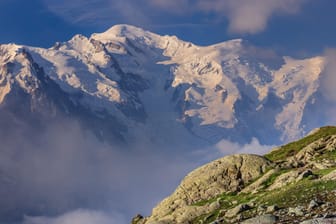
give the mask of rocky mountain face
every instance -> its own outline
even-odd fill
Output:
[[[105,32],[86,37],[78,34],[67,42],[57,43],[51,48],[47,49],[12,44],[0,45],[0,112],[7,115],[2,122],[13,120],[30,125],[44,124],[60,117],[69,117],[78,120],[83,127],[94,132],[101,140],[112,142],[124,142],[139,139],[159,142],[163,145],[174,141],[192,143],[208,142],[215,143],[224,138],[237,142],[249,142],[254,136],[263,143],[275,143],[298,137],[317,124],[327,123],[326,118],[313,116],[309,111],[320,100],[320,79],[325,61],[323,57],[300,59],[279,56],[271,51],[257,48],[241,40],[233,40],[210,46],[197,46],[173,36],[162,36],[127,25],[117,25]]]
[[[133,219],[132,224],[154,224],[177,223],[181,224],[204,223],[216,224],[223,223],[261,223],[265,224],[276,223],[336,223],[336,127],[324,127],[314,131],[304,138],[275,149],[263,156],[241,154],[243,155],[232,155],[216,160],[193,171],[185,177],[174,193],[158,204],[153,210],[151,216],[143,218],[140,214]]]

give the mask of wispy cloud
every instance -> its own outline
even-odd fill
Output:
[[[50,122],[43,132],[37,131],[33,128],[18,124],[13,124],[0,134],[1,147],[0,170],[0,223],[7,217],[15,217],[20,220],[22,215],[36,215],[40,217],[26,217],[25,224],[74,224],[78,223],[113,224],[129,223],[130,218],[139,212],[148,215],[151,209],[166,195],[176,187],[180,179],[189,171],[199,165],[199,161],[189,160],[183,151],[172,151],[148,144],[138,143],[121,147],[113,146],[100,142],[91,132],[84,131],[76,121],[65,119],[59,119],[56,123]],[[57,217],[41,217],[46,214],[61,214],[65,214]],[[104,213],[87,210],[75,210],[77,209],[92,209],[106,212]],[[2,119],[8,119],[1,113],[0,124]]]
[[[259,32],[265,29],[270,18],[274,15],[293,14],[298,12],[305,1],[305,0],[238,0],[199,0],[198,3],[199,9],[211,12],[215,12],[219,16],[227,17],[229,21],[229,30],[234,33],[251,33],[251,34]]]
[[[229,31],[233,33],[250,33],[252,34],[257,33],[265,29],[270,18],[274,15],[285,15],[298,13],[303,5],[307,0],[230,0],[198,0],[194,1],[188,0],[172,0],[168,1],[160,0],[150,0],[151,4],[158,7],[162,10],[178,13],[184,12],[205,13],[213,14],[219,19],[227,18],[229,21]]]
[[[205,18],[211,15],[215,15],[216,20],[229,20],[229,25],[228,30],[233,33],[248,33],[253,34],[264,30],[270,18],[275,15],[279,16],[298,13],[305,2],[310,0],[215,0],[117,0],[88,0],[84,2],[80,0],[67,1],[63,0],[55,1],[43,0],[48,8],[53,12],[71,23],[84,24],[96,24],[108,25],[118,22],[144,26],[153,25],[157,25],[168,17],[174,18],[174,14],[178,14],[181,18],[201,16]]]
[[[250,143],[243,144],[225,139],[220,140],[220,141],[212,146],[197,150],[196,149],[193,153],[199,161],[205,163],[212,160],[228,155],[235,154],[252,154],[263,155],[270,151],[273,148],[277,146],[273,145],[265,145],[261,144],[257,138],[252,138]],[[204,158],[201,160],[198,158]]]
[[[331,125],[335,125],[336,124],[336,120],[335,116],[336,112],[336,93],[335,89],[336,83],[336,49],[327,49],[325,52],[325,66],[323,72],[321,73],[320,80],[320,86],[319,90],[321,93],[325,101],[323,105],[324,106],[319,108],[322,110],[325,115],[321,117],[323,117],[327,122],[327,124]]]
[[[15,217],[20,221],[23,214],[27,215],[24,224],[60,224],[93,223],[97,224],[114,223],[122,224],[129,223],[131,217],[138,213],[149,215],[151,209],[174,189],[188,172],[205,163],[228,154],[237,153],[262,153],[270,148],[260,145],[259,141],[254,139],[248,144],[243,145],[223,140],[214,146],[200,150],[200,153],[192,153],[197,149],[171,144],[165,146],[160,144],[136,142],[132,144],[120,146],[112,146],[101,142],[91,133],[82,129],[78,122],[67,118],[61,118],[54,122],[49,122],[47,127],[42,130],[19,123],[12,124],[0,132],[1,152],[0,165],[0,222],[7,217]],[[6,126],[7,117],[5,112],[0,115],[0,124]],[[46,217],[45,214],[59,215],[55,217]]]
[[[87,210],[74,210],[76,211],[69,212],[57,217],[43,217],[45,216],[37,217],[32,217],[26,216],[23,222],[23,224],[119,224],[126,223],[128,222],[121,217],[122,216],[108,214],[103,212]]]
[[[95,184],[91,190],[86,192],[86,197],[92,197],[90,194],[97,195],[96,191],[102,191],[102,185],[107,185],[111,189],[115,184],[124,190],[118,192],[123,196],[119,198],[107,190],[102,193],[107,197],[111,197],[116,203],[125,204],[124,199],[128,200],[126,209],[131,210],[134,214],[128,214],[128,212],[120,213],[105,207],[99,210],[79,209],[69,211],[57,216],[25,216],[22,224],[120,224],[129,223],[131,218],[137,213],[130,205],[135,203],[140,212],[142,206],[146,207],[147,213],[149,209],[148,205],[155,206],[156,204],[151,202],[157,193],[155,191],[161,192],[161,197],[156,198],[158,203],[162,198],[162,192],[168,192],[163,185],[167,185],[168,181],[176,185],[170,189],[170,192],[177,186],[178,182],[187,172],[200,165],[226,155],[235,153],[258,154],[263,154],[270,150],[273,146],[261,145],[257,139],[253,138],[250,143],[244,144],[237,143],[226,140],[222,140],[212,147],[200,150],[187,158],[182,158],[178,160],[173,160],[167,156],[163,158],[157,154],[149,157],[143,157],[123,153],[118,155],[112,151],[114,158],[106,152],[101,158],[105,158],[109,164],[105,164],[103,160],[94,159],[97,164],[86,163],[87,166],[91,166],[95,169],[102,167],[103,169],[92,172],[88,174],[88,169],[78,165],[73,166],[78,170],[82,170],[86,176],[81,177],[79,173],[74,173],[70,170],[70,176],[63,179],[67,182],[72,178],[82,180],[82,178],[91,178],[96,175]],[[54,173],[54,168],[48,167],[47,171],[52,172],[52,176],[55,181],[51,182],[57,186],[58,190],[64,194],[64,190],[61,190],[63,185],[58,182],[57,177]],[[46,179],[46,174],[40,171],[34,171],[40,176]],[[45,189],[39,189],[43,193],[53,194],[50,190]],[[65,162],[61,160],[57,160],[60,166],[57,170],[64,166]],[[74,195],[68,195],[68,199],[62,198],[60,200],[69,200]],[[104,181],[99,183],[99,176],[103,177]],[[97,154],[102,150],[101,145],[95,145],[99,146]],[[121,175],[116,175],[114,170],[119,171]],[[62,152],[66,158],[70,156],[66,153]],[[87,152],[84,152],[84,157],[88,157]],[[50,164],[50,158],[45,158]],[[127,155],[127,159],[120,155]],[[34,186],[41,187],[34,182]],[[76,196],[82,196],[83,192]],[[96,157],[94,154],[89,157]],[[44,163],[42,167],[47,167]],[[75,137],[74,141],[79,140]],[[64,209],[60,206],[58,209]],[[108,172],[103,173],[106,169]],[[56,198],[48,198],[54,200]],[[140,160],[142,163],[138,164]],[[78,187],[82,185],[75,185]],[[32,193],[30,189],[29,193]]]
[[[112,24],[118,21],[122,21],[126,23],[144,24],[148,23],[148,18],[145,14],[144,10],[140,3],[142,1],[120,0],[89,0],[85,1],[77,0],[68,1],[62,0],[58,1],[42,0],[50,11],[61,17],[65,20],[69,22],[74,24],[89,25],[100,25],[104,26]]]
[[[321,76],[321,89],[324,96],[327,100],[333,103],[336,103],[336,93],[335,89],[336,83],[336,49],[327,49],[325,54],[326,62],[324,70]]]
[[[241,154],[256,154],[261,155],[265,154],[275,147],[276,146],[268,145],[262,145],[257,138],[252,138],[251,142],[246,144],[241,144],[229,141],[224,139],[217,143],[215,147],[216,147],[219,152],[223,155],[240,153]]]

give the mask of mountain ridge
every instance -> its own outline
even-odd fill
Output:
[[[100,34],[93,34],[89,37],[77,35],[67,42],[57,43],[49,49],[13,45],[1,45],[1,69],[2,82],[0,92],[1,103],[10,91],[11,82],[16,82],[27,94],[35,88],[25,79],[31,79],[35,84],[39,83],[30,69],[33,63],[67,95],[71,101],[90,110],[93,117],[97,113],[105,113],[125,127],[118,135],[124,138],[134,138],[148,123],[152,123],[150,129],[156,129],[151,134],[154,139],[160,128],[155,124],[159,121],[165,123],[164,119],[174,121],[181,135],[199,138],[214,144],[224,138],[238,142],[249,142],[254,136],[264,143],[273,143],[297,138],[316,124],[302,124],[306,109],[316,101],[316,94],[319,90],[319,80],[324,64],[324,57],[317,57],[299,60],[287,57],[277,56],[274,52],[255,47],[240,39],[225,42],[209,46],[197,46],[189,42],[182,41],[174,36],[162,36],[128,25],[117,25]],[[30,62],[20,59],[22,52],[31,58]],[[258,124],[262,125],[256,130],[249,128]],[[167,124],[166,131],[171,132],[171,125]],[[159,114],[166,113],[166,118]]]

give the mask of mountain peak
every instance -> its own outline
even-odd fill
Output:
[[[119,25],[112,26],[111,28],[104,32],[100,33],[94,33],[91,37],[91,38],[103,41],[114,39],[124,38],[137,39],[142,39],[146,37],[148,37],[152,39],[154,38],[158,38],[160,36],[155,34],[137,27],[130,25],[123,24],[119,24]]]
[[[141,34],[146,32],[148,32],[143,29],[132,25],[124,24],[118,24],[113,26],[104,33],[113,33],[121,35],[125,35],[131,33],[136,33]]]
[[[4,54],[11,55],[15,55],[21,51],[22,47],[22,46],[10,43],[11,44],[1,44],[0,47],[0,56]]]

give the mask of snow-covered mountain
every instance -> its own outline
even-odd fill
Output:
[[[315,116],[309,110],[319,103],[320,78],[325,62],[323,57],[300,59],[278,56],[274,52],[252,46],[241,39],[228,41],[210,46],[199,46],[180,40],[174,36],[161,36],[129,25],[117,25],[103,33],[94,34],[90,37],[77,35],[67,42],[57,43],[51,48],[47,49],[11,44],[0,45],[0,109],[2,114],[7,114],[6,122],[28,122],[41,123],[62,117],[71,117],[79,121],[83,127],[93,131],[100,139],[107,141],[131,141],[140,139],[144,141],[157,141],[163,144],[174,142],[193,142],[196,138],[201,141],[215,143],[224,138],[238,142],[249,142],[254,136],[264,143],[276,143],[296,138],[316,125],[320,126],[328,120]]]

